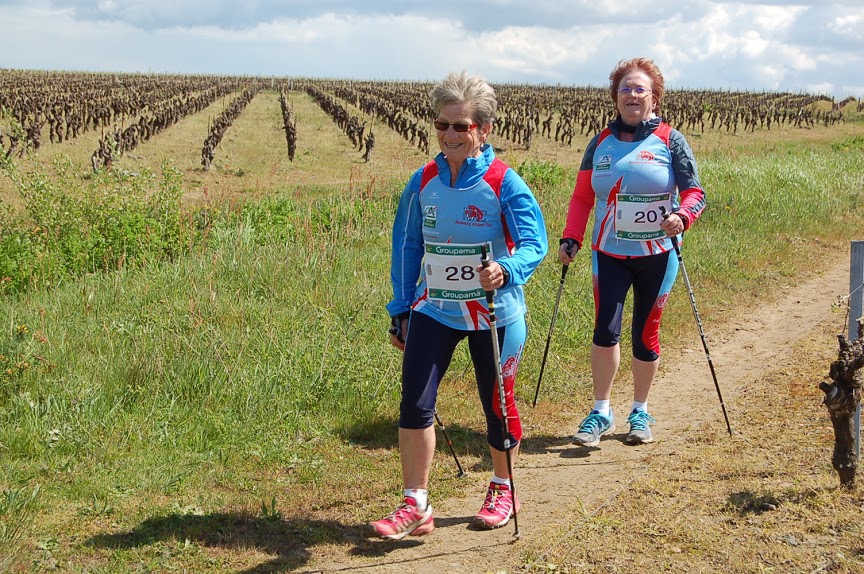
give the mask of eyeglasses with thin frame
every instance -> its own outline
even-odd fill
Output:
[[[445,132],[451,127],[458,133],[465,133],[472,129],[477,128],[479,124],[451,123],[441,120],[435,120],[433,123],[434,127],[439,131]]]
[[[632,94],[638,96],[642,96],[648,93],[651,93],[651,89],[641,86],[631,87],[626,86],[622,87],[619,87],[617,91],[619,95],[623,95],[628,96]]]

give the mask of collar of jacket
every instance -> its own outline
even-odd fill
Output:
[[[656,116],[648,120],[643,120],[636,126],[633,141],[640,141],[646,138],[657,129],[662,121],[662,117]],[[619,115],[608,126],[616,138],[620,139],[620,135],[622,132],[623,121]]]
[[[469,158],[464,161],[460,169],[454,188],[464,189],[476,185],[483,177],[491,164],[495,158],[493,147],[489,143],[484,143],[481,147],[481,153],[476,157]],[[441,152],[435,157],[435,161],[438,166],[439,176],[449,187],[451,172],[447,161],[442,151]]]

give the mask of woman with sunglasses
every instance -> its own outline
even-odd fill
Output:
[[[659,330],[661,315],[679,268],[671,238],[689,229],[706,206],[705,195],[699,180],[694,156],[684,136],[659,118],[665,83],[659,69],[650,59],[637,58],[619,62],[610,75],[610,95],[619,115],[591,140],[585,152],[571,200],[558,254],[562,264],[569,264],[582,246],[588,219],[593,207],[595,220],[591,240],[595,311],[595,322],[590,354],[595,404],[573,438],[577,445],[599,447],[600,437],[616,430],[610,402],[612,386],[620,363],[620,338],[624,303],[629,289],[633,289],[632,346],[631,368],[634,384],[634,400],[628,411],[629,431],[624,440],[628,445],[653,442],[650,425],[656,421],[647,410],[648,395],[659,367]]]
[[[399,437],[404,489],[402,505],[383,519],[370,523],[374,535],[397,540],[409,535],[425,535],[435,528],[427,486],[437,437],[433,426],[438,389],[459,341],[467,339],[487,428],[493,468],[493,475],[480,511],[474,516],[473,527],[488,529],[504,526],[518,509],[518,502],[512,494],[497,389],[498,365],[495,361],[485,291],[494,291],[495,314],[504,384],[510,460],[515,460],[522,431],[513,393],[515,377],[526,336],[524,285],[549,249],[541,210],[530,189],[514,170],[495,157],[492,146],[487,143],[498,104],[494,89],[478,75],[450,74],[428,92],[436,118],[434,124],[441,153],[413,175],[402,194],[393,226],[391,269],[393,298],[386,307],[391,318],[391,343],[403,352]],[[481,245],[485,247],[492,263],[481,265]]]

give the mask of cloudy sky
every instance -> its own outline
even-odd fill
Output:
[[[391,80],[432,80],[452,70],[476,71],[492,81],[578,85],[603,85],[617,60],[638,56],[651,57],[661,66],[668,87],[807,92],[842,97],[864,97],[864,2],[857,0],[731,2],[722,0],[535,0],[518,2],[513,0],[270,0],[0,0],[0,68],[137,72],[200,73],[351,78]]]

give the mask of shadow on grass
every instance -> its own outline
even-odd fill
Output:
[[[345,426],[336,429],[337,434],[350,442],[349,443],[369,449],[398,449],[398,420],[379,418],[374,420],[349,426]],[[436,449],[447,456],[451,456],[447,441],[448,436],[457,456],[466,456],[470,453],[483,457],[491,462],[485,432],[479,432],[475,429],[457,425],[447,425],[446,421],[442,420],[443,426],[435,422],[436,436]]]
[[[452,454],[447,443],[448,435],[459,460],[472,455],[480,457],[480,461],[476,462],[466,469],[471,472],[484,472],[491,469],[491,459],[486,434],[476,429],[455,424],[450,425],[443,420],[444,427],[436,422],[435,426],[437,439],[436,450],[442,455],[452,459]],[[391,449],[398,450],[398,421],[394,419],[380,418],[335,429],[337,433],[352,444],[369,449]],[[586,447],[574,444],[572,434],[562,435],[525,435],[520,445],[520,452],[526,454],[541,454],[554,453],[565,459],[588,459],[592,454],[600,451],[600,447]],[[604,441],[616,440],[623,443],[626,433],[622,432],[604,437]]]
[[[435,423],[437,441],[436,449],[439,454],[452,460],[453,456],[447,443],[448,435],[456,455],[467,472],[486,472],[492,468],[486,433],[476,429],[456,424],[450,425],[442,420],[443,425]],[[398,450],[398,421],[389,417],[376,419],[344,426],[335,430],[339,435],[353,445],[372,450],[377,449],[389,449]],[[528,435],[523,437],[519,451],[524,454],[557,454],[563,459],[589,459],[591,455],[601,451],[600,447],[587,447],[574,444],[572,435]],[[626,431],[604,437],[603,441],[613,441],[624,442]],[[465,466],[465,459],[470,456],[480,457],[480,461],[475,460],[470,466]]]
[[[152,545],[161,541],[186,540],[203,546],[224,549],[233,548],[244,551],[252,548],[277,557],[244,571],[240,574],[257,574],[290,572],[305,565],[310,559],[309,547],[319,544],[339,544],[350,543],[360,547],[369,546],[360,527],[343,525],[333,521],[257,517],[246,513],[215,513],[202,515],[174,514],[146,519],[131,531],[112,534],[100,534],[92,537],[84,544],[94,548],[125,550]]]
[[[347,440],[350,444],[364,447],[369,449],[398,448],[398,421],[394,419],[377,417],[360,423],[355,423],[339,427],[335,429],[337,435]]]
[[[305,567],[311,558],[309,548],[319,544],[351,544],[350,555],[369,558],[384,557],[394,551],[424,544],[422,540],[413,538],[397,541],[367,538],[365,526],[347,526],[331,521],[297,519],[265,518],[244,513],[215,513],[203,515],[174,514],[146,519],[130,532],[95,535],[84,543],[88,547],[115,550],[129,550],[168,541],[188,541],[205,547],[236,550],[240,552],[253,549],[276,557],[237,574],[266,574],[287,573]],[[471,523],[470,516],[436,519],[436,528],[457,527]],[[368,571],[374,571],[374,565],[370,565]]]

